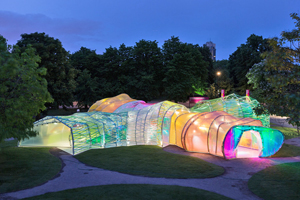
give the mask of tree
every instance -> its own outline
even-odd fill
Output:
[[[239,47],[237,49],[234,53],[230,55],[229,60],[229,69],[230,75],[233,80],[235,89],[241,94],[245,92],[246,89],[252,89],[252,85],[248,84],[248,79],[247,81],[246,75],[249,70],[254,64],[259,63],[262,59],[260,54],[267,51],[271,49],[270,48],[268,43],[266,39],[262,39],[264,37],[253,34],[251,36],[247,38],[247,40],[246,44],[243,44]]]
[[[30,34],[22,34],[20,40],[16,43],[20,48],[21,52],[25,52],[25,50],[29,44],[36,49],[36,53],[40,56],[41,60],[39,67],[47,69],[47,73],[45,77],[48,83],[48,90],[52,96],[54,100],[54,105],[46,105],[49,106],[53,106],[57,107],[60,105],[66,106],[65,105],[69,106],[73,105],[73,94],[75,90],[76,86],[76,82],[74,79],[76,75],[76,69],[72,68],[69,62],[69,54],[63,47],[59,40],[49,36],[44,33],[39,33],[35,32]]]
[[[218,87],[219,89],[223,89],[225,90],[225,94],[229,94],[230,92],[234,92],[232,91],[233,87],[233,83],[234,84],[231,78],[230,79],[230,75],[228,67],[228,60],[221,60],[219,61],[215,61],[213,64],[214,82]],[[220,75],[217,75],[218,72],[220,72]]]
[[[46,68],[38,66],[37,62],[40,62],[40,58],[35,55],[35,51],[29,44],[22,54],[18,48],[19,47],[14,47],[14,53],[10,52],[12,46],[8,46],[5,39],[0,34],[0,113],[1,111],[0,120],[0,142],[6,138],[14,137],[20,140],[31,136],[35,136],[36,132],[32,131],[34,117],[42,110],[46,109],[44,104],[53,100],[47,90],[47,81],[42,77],[46,75]]]
[[[147,101],[160,96],[160,89],[162,84],[160,71],[162,67],[163,62],[162,61],[162,55],[161,50],[158,46],[157,41],[153,41],[140,40],[133,48],[133,62],[132,62],[134,69],[132,72],[131,77],[128,81],[132,81],[130,87],[133,87],[134,89],[132,93],[134,97],[139,99],[143,99]]]
[[[211,53],[209,49],[206,45],[204,45],[201,47],[200,47],[197,45],[195,45],[201,53],[203,57],[203,60],[207,62],[208,63],[207,67],[208,73],[206,82],[209,84],[215,83],[214,82],[215,77],[214,68],[214,63],[212,59],[211,58]]]
[[[91,105],[96,101],[99,99],[99,87],[100,85],[98,76],[97,78],[98,73],[98,69],[97,67],[99,63],[94,64],[95,60],[98,61],[98,56],[95,51],[84,47],[81,47],[79,51],[77,51],[70,56],[70,60],[71,66],[77,70],[77,74],[78,74],[76,78],[77,86],[74,94],[74,98],[78,103],[76,104],[80,107],[83,106],[86,108]]]
[[[167,40],[163,45],[162,51],[164,56],[164,65],[165,77],[163,80],[163,84],[165,91],[165,93],[169,99],[175,100],[176,102],[181,101],[186,101],[187,97],[193,94],[195,90],[194,88],[200,88],[204,89],[206,84],[207,76],[207,68],[208,63],[204,61],[201,53],[194,45],[180,42],[178,37],[171,37],[171,39]]]
[[[283,31],[281,34],[281,38],[275,38],[268,40],[273,50],[264,53],[263,55],[264,61],[253,66],[247,75],[250,83],[254,84],[255,93],[254,94],[256,98],[260,101],[261,107],[257,109],[258,114],[268,110],[270,114],[274,114],[278,116],[287,116],[289,123],[297,126],[299,134],[300,118],[300,48],[299,44],[300,38],[300,19],[298,15],[294,13],[290,15],[296,22],[296,29],[287,32]],[[290,43],[290,45],[286,45],[286,43]]]
[[[78,104],[76,104],[80,107],[83,106],[86,108],[94,103],[98,100],[98,78],[96,77],[91,77],[91,75],[87,69],[84,69],[79,75],[77,79],[78,87],[77,85],[76,92],[76,99],[78,102]]]
[[[72,67],[78,70],[83,71],[85,69],[89,70],[90,72],[95,71],[93,68],[91,68],[88,57],[92,55],[96,55],[96,54],[95,50],[91,50],[85,47],[81,47],[79,51],[77,51],[74,53],[70,55],[70,62]]]

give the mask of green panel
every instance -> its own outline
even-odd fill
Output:
[[[203,103],[201,102],[198,103],[193,107],[191,109],[192,112],[199,112],[199,113],[203,112],[220,111],[224,111],[236,117],[243,118],[251,118],[256,119],[261,121],[264,127],[270,127],[270,116],[268,115],[261,115],[257,116],[254,111],[254,107],[255,109],[259,104],[259,102],[255,99],[250,97],[242,96],[244,97],[234,94],[230,94],[230,95],[223,97],[211,100],[208,100]]]

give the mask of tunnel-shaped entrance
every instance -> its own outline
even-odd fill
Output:
[[[261,155],[262,149],[262,141],[259,132],[252,130],[247,131],[243,132],[242,136],[238,144],[236,151],[236,158],[253,158],[258,157]]]

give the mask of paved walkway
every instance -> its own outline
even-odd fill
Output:
[[[164,148],[165,151],[173,153],[197,157],[217,165],[224,167],[226,171],[223,175],[214,178],[198,179],[178,179],[154,178],[130,175],[106,170],[88,166],[80,162],[72,156],[58,149],[53,149],[51,153],[55,154],[61,158],[64,166],[59,175],[42,185],[29,189],[5,194],[0,197],[0,199],[17,199],[39,195],[47,193],[60,191],[68,189],[92,186],[114,184],[146,184],[169,185],[173,185],[184,186],[202,189],[214,192],[235,199],[261,199],[256,196],[248,189],[247,184],[248,181],[253,174],[270,166],[290,162],[300,162],[300,157],[280,158],[262,158],[225,160],[222,158],[214,156],[208,154],[194,153],[187,152],[180,148],[175,146],[169,146]],[[287,143],[300,146],[300,137],[285,141]]]

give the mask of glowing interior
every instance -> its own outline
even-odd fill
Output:
[[[259,132],[251,130],[247,131],[246,131],[243,133],[239,143],[238,144],[236,151],[236,158],[251,158],[258,157],[261,155],[262,151],[262,141]]]
[[[283,142],[283,136],[280,131],[263,126],[261,120],[255,119],[248,117],[239,117],[224,111],[231,107],[238,107],[231,111],[238,115],[244,114],[252,110],[247,103],[242,104],[239,99],[219,102],[210,102],[207,108],[218,111],[193,112],[184,106],[170,101],[165,101],[154,104],[146,103],[142,101],[131,99],[127,94],[122,94],[115,97],[101,100],[92,105],[89,111],[85,113],[81,112],[68,116],[48,116],[34,123],[34,128],[40,135],[20,141],[19,146],[56,146],[74,155],[93,148],[105,148],[122,146],[141,145],[157,145],[163,147],[170,145],[176,145],[188,151],[194,152],[207,153],[228,159],[237,158],[266,157],[274,154],[279,150]]]

